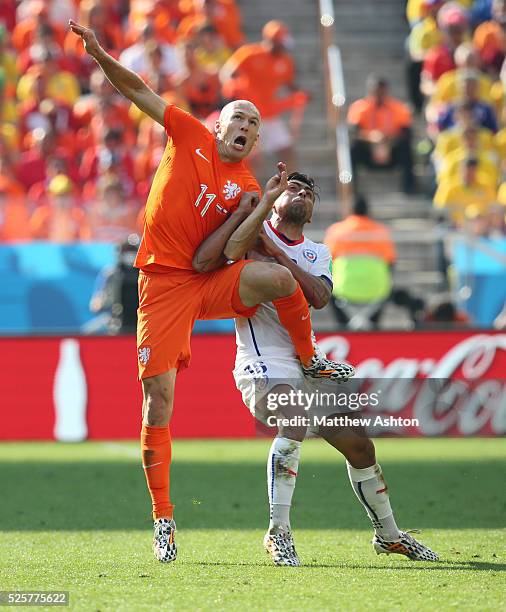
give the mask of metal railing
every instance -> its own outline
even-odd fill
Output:
[[[353,177],[348,132],[344,110],[346,102],[346,91],[340,50],[334,42],[334,32],[335,14],[332,0],[319,0],[320,19],[322,42],[322,53],[325,73],[327,105],[327,118],[331,132],[335,136],[337,173],[337,190],[341,204],[341,212],[344,217],[350,211],[353,192]]]

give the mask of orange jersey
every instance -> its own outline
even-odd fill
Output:
[[[191,270],[193,255],[200,244],[224,222],[232,211],[236,209],[242,194],[247,191],[260,192],[260,188],[244,162],[226,163],[220,160],[214,136],[193,116],[173,105],[168,105],[163,119],[169,139],[157,171],[147,200],[142,240],[134,266],[148,270],[162,266]]]

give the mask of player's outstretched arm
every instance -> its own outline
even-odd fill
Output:
[[[143,80],[135,73],[120,64],[101,47],[93,31],[70,20],[69,24],[71,31],[82,38],[86,52],[95,59],[113,86],[123,95],[134,103],[140,109],[162,125],[164,125],[164,113],[168,103],[149,88]]]
[[[278,162],[278,173],[271,178],[267,183],[263,196],[258,205],[245,221],[243,221],[230,237],[225,246],[224,250],[224,254],[228,260],[239,261],[250,250],[257,241],[261,229],[264,221],[268,216],[276,200],[286,189],[288,185],[286,167],[284,163]]]
[[[198,272],[208,272],[216,269],[226,264],[227,258],[224,254],[224,249],[230,237],[236,229],[251,213],[257,205],[259,201],[259,194],[254,192],[246,192],[242,196],[238,207],[223,224],[210,235],[206,239],[198,248],[195,253],[192,262],[193,269]]]

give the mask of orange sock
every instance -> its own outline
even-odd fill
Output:
[[[307,302],[299,283],[297,287],[292,295],[274,300],[273,303],[276,308],[279,319],[288,332],[294,345],[296,353],[304,365],[308,364],[314,354],[314,349],[311,334],[311,319]]]
[[[169,475],[171,459],[171,439],[169,426],[161,427],[148,426],[143,423],[141,433],[141,445],[142,461],[148,487],[152,500],[153,518],[172,518],[173,514],[173,506],[170,502],[169,495]]]

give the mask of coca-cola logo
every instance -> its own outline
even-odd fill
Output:
[[[419,420],[418,432],[427,435],[453,434],[458,435],[489,434],[502,435],[506,433],[506,380],[502,380],[504,369],[497,368],[497,360],[506,358],[506,334],[474,334],[447,348],[441,356],[397,357],[387,362],[381,359],[381,335],[375,336],[375,345],[371,346],[371,356],[364,356],[357,362],[353,363],[352,337],[330,336],[318,342],[320,346],[332,359],[339,361],[349,361],[355,366],[356,374],[353,384],[355,389],[369,393],[379,390],[382,400],[379,406],[368,408],[369,412],[378,412],[412,417]]]

